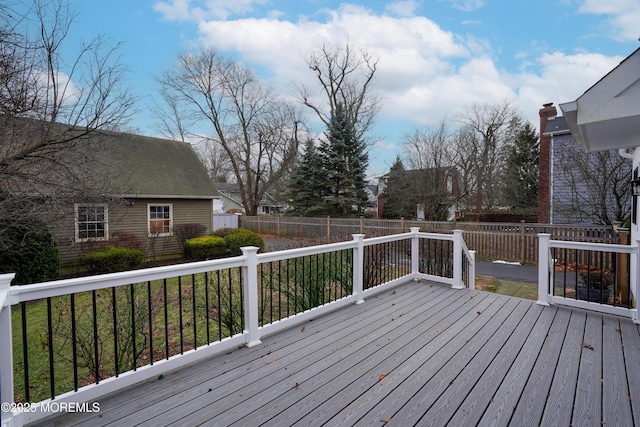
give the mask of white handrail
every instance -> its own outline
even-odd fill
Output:
[[[135,372],[126,372],[115,378],[110,378],[82,388],[79,392],[69,392],[56,397],[57,402],[74,402],[80,400],[93,399],[127,385],[150,378],[178,365],[181,360],[192,363],[217,351],[225,351],[241,342],[249,346],[259,344],[262,334],[273,332],[303,321],[314,315],[350,304],[364,302],[364,298],[411,279],[426,278],[456,285],[462,284],[462,259],[473,260],[473,256],[466,246],[459,230],[453,234],[422,233],[415,227],[408,233],[364,239],[364,235],[354,233],[352,241],[322,245],[258,254],[256,247],[244,247],[242,256],[222,259],[181,264],[26,285],[9,286],[14,274],[0,275],[0,370],[2,401],[13,401],[13,364],[11,311],[10,306],[24,302],[63,295],[127,285],[234,268],[244,269],[245,318],[244,333],[227,338],[219,342],[185,352],[183,356],[175,356],[140,368]],[[258,305],[258,264],[338,251],[353,250],[353,289],[352,294],[325,305],[264,326],[259,326]],[[378,244],[411,239],[412,272],[371,289],[363,290],[364,247]],[[419,239],[434,239],[454,242],[454,279],[419,274]],[[2,425],[19,425],[39,419],[48,414],[3,413]]]
[[[561,296],[555,296],[553,291],[555,284],[555,261],[551,255],[551,248],[570,249],[589,251],[628,254],[630,263],[629,286],[633,298],[637,300],[640,275],[638,269],[640,265],[638,261],[639,253],[639,247],[638,243],[630,245],[552,240],[550,234],[542,233],[537,235],[539,239],[538,270],[538,282],[539,286],[537,303],[541,305],[547,305],[555,303],[560,303],[581,308],[593,310],[611,314],[629,317],[636,323],[640,323],[637,308],[628,308],[571,299]]]

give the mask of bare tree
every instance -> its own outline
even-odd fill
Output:
[[[554,162],[554,187],[553,198],[554,214],[553,223],[584,223],[610,225],[617,221],[622,222],[627,220],[631,212],[631,185],[629,179],[631,172],[632,164],[631,160],[620,156],[617,150],[604,151],[592,153],[586,153],[582,147],[572,141],[556,148],[556,158]]]
[[[447,220],[450,207],[457,202],[458,195],[454,199],[447,191],[447,179],[457,175],[456,169],[452,166],[453,154],[451,147],[451,140],[446,120],[442,120],[436,127],[415,129],[404,137],[405,153],[410,170],[407,171],[408,182],[415,201],[418,205],[420,217],[432,220]]]
[[[454,137],[455,157],[454,163],[462,174],[462,178],[465,190],[468,195],[467,205],[476,209],[489,209],[495,206],[500,197],[500,177],[504,168],[504,148],[507,142],[512,140],[521,122],[516,111],[508,100],[500,104],[491,104],[473,105],[464,113],[457,117],[461,127]]]
[[[118,46],[112,47],[106,39],[98,37],[80,47],[75,56],[63,56],[69,32],[77,15],[65,0],[33,0],[2,7],[3,12],[7,11],[0,23],[0,121],[0,188],[2,192],[0,199],[0,239],[3,230],[15,224],[23,224],[45,210],[48,215],[70,197],[113,193],[105,190],[108,183],[94,176],[86,167],[92,154],[100,145],[97,138],[89,142],[90,137],[99,130],[117,128],[127,122],[133,112],[134,99],[125,86],[126,69],[119,63]],[[19,216],[13,208],[17,203],[21,206]]]
[[[299,90],[299,100],[313,111],[326,127],[330,127],[331,121],[339,107],[344,109],[347,119],[353,125],[358,140],[365,140],[365,136],[371,127],[375,117],[381,106],[381,99],[372,93],[372,86],[379,59],[365,50],[354,52],[348,41],[344,46],[323,44],[318,50],[311,53],[306,59],[309,68],[314,72],[321,89],[321,96],[313,94],[308,87],[304,86]]]
[[[214,50],[206,50],[201,52],[182,54],[175,69],[165,74],[160,80],[163,89],[161,94],[169,108],[169,113],[177,117],[172,123],[180,123],[183,128],[179,133],[190,138],[198,138],[206,144],[218,145],[224,150],[240,190],[243,206],[248,215],[255,215],[263,195],[288,172],[298,152],[298,138],[302,124],[299,110],[272,93],[255,75],[251,70],[219,54]]]

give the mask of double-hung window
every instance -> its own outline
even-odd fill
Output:
[[[148,232],[150,237],[157,236],[170,236],[172,229],[172,204],[164,204],[160,205],[156,204],[148,204]]]
[[[75,212],[75,238],[76,242],[96,241],[103,241],[108,240],[109,236],[108,231],[108,208],[106,204],[77,204],[74,206]]]

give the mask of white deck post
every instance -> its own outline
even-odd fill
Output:
[[[248,334],[246,341],[247,348],[260,344],[258,307],[259,305],[258,296],[257,263],[257,255],[258,247],[250,246],[241,248],[243,254],[246,258],[246,262],[244,284],[245,306],[245,330]]]
[[[420,272],[419,269],[419,238],[418,234],[421,228],[418,227],[410,227],[410,230],[413,235],[411,242],[411,273],[414,278],[417,278]]]
[[[462,243],[463,241],[462,230],[453,230],[453,249],[454,253],[453,260],[453,284],[452,288],[457,289],[462,289],[465,287],[463,281],[462,265],[463,261],[463,248]]]
[[[0,275],[0,362],[0,393],[1,399],[0,403],[14,403],[14,398],[13,368],[12,329],[10,284],[15,275],[14,273]],[[11,425],[11,412],[0,411],[0,415],[2,426],[7,426]]]
[[[539,233],[538,236],[539,243],[538,266],[538,297],[537,304],[545,306],[549,306],[549,260],[549,244],[551,235],[546,233]]]
[[[474,250],[470,250],[469,252],[471,257],[471,261],[468,273],[469,275],[469,289],[475,289],[475,257],[476,251]]]
[[[352,234],[352,236],[357,245],[354,249],[353,256],[353,294],[356,298],[355,304],[360,304],[364,302],[363,295],[364,264],[364,234]]]

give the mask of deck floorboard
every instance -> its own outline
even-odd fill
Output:
[[[410,282],[366,299],[365,303],[342,308],[301,325],[263,338],[261,345],[221,354],[102,398],[100,414],[67,414],[44,420],[34,425],[77,426],[129,425],[152,426],[172,425],[305,426],[338,425],[452,426],[467,425],[507,426],[546,425],[640,425],[640,334],[638,326],[624,318],[558,306],[542,307],[532,301],[470,290],[453,290],[447,286],[425,282]]]

